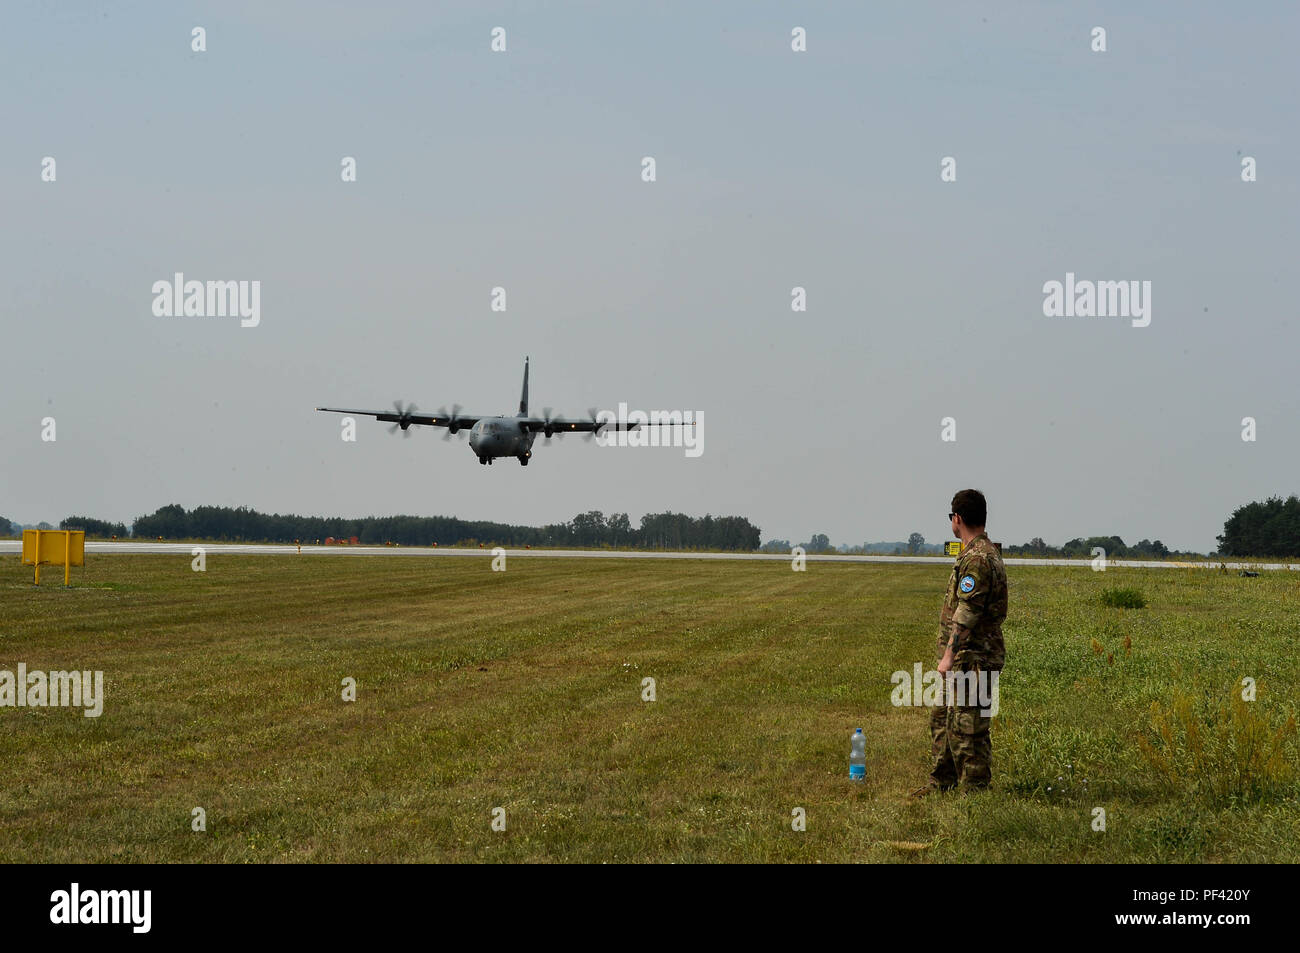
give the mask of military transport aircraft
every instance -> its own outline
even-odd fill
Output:
[[[414,403],[403,406],[401,401],[394,401],[394,411],[370,411],[317,407],[318,411],[375,417],[378,421],[391,422],[390,433],[401,430],[404,436],[410,436],[409,428],[413,425],[445,427],[444,441],[463,431],[469,431],[469,444],[481,464],[491,464],[495,458],[512,456],[518,459],[521,465],[527,466],[532,455],[532,445],[538,433],[542,433],[549,442],[553,436],[582,432],[587,440],[604,431],[635,430],[642,426],[660,426],[660,422],[632,423],[600,419],[595,408],[590,409],[586,418],[577,419],[553,416],[551,408],[545,408],[541,418],[528,415],[528,387],[529,363],[526,357],[519,411],[514,417],[472,415],[460,413],[460,405],[454,404],[450,412],[441,407],[435,415],[420,415]]]

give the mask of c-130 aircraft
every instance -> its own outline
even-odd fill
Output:
[[[526,356],[521,398],[518,413],[512,417],[461,414],[459,404],[453,404],[450,413],[441,407],[435,415],[420,415],[414,403],[403,406],[400,400],[394,402],[394,411],[357,410],[317,407],[318,411],[375,417],[378,421],[391,422],[390,433],[400,430],[409,438],[411,425],[445,427],[444,441],[468,429],[470,447],[483,465],[490,465],[495,458],[513,456],[524,466],[528,465],[537,433],[543,434],[548,444],[553,436],[582,432],[587,440],[604,431],[635,430],[642,426],[669,425],[661,422],[633,423],[599,419],[596,408],[590,408],[588,417],[579,419],[553,416],[551,408],[545,408],[542,417],[529,417],[529,361]]]

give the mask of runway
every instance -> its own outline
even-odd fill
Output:
[[[150,541],[88,541],[85,545],[87,553],[122,554],[170,554],[191,557],[196,546],[203,548],[206,554],[336,556],[434,557],[491,557],[492,548],[479,548],[340,545],[305,545],[300,548],[291,544],[178,543]],[[791,562],[791,554],[710,552],[531,549],[505,549],[508,558],[536,557],[606,559],[694,559]],[[1110,559],[1106,568],[1179,569],[1217,569],[1223,564],[1228,570],[1300,571],[1300,563],[1203,562],[1155,561]],[[805,556],[808,562],[953,564],[953,557],[828,554]],[[1007,566],[1074,567],[1091,568],[1092,559],[1058,559],[1007,557],[1004,561]],[[21,550],[21,540],[0,540],[0,554],[18,554]]]

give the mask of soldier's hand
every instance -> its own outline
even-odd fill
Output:
[[[943,657],[938,664],[937,671],[941,674],[946,674],[951,670],[954,662],[952,649],[950,645],[946,650]]]

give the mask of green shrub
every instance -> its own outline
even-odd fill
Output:
[[[1138,609],[1146,606],[1146,601],[1142,591],[1134,588],[1109,588],[1102,591],[1101,600],[1103,604],[1112,607]]]

